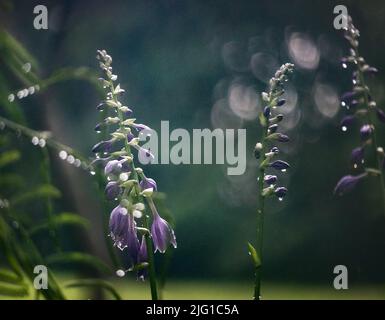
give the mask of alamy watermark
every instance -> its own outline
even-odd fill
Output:
[[[145,143],[141,146],[150,151],[151,155],[143,153],[139,153],[139,162],[143,164],[167,164],[171,163],[175,165],[186,164],[228,164],[227,175],[241,175],[245,173],[246,167],[246,129],[216,129],[212,130],[208,129],[193,129],[192,134],[185,129],[179,128],[175,129],[170,132],[170,126],[168,121],[161,121],[161,126],[159,134],[154,130],[146,128],[140,131],[139,140]]]
[[[341,290],[341,289],[345,290],[348,289],[348,270],[346,266],[344,265],[338,265],[334,267],[333,273],[337,275],[334,279],[333,284],[334,288],[337,290]]]

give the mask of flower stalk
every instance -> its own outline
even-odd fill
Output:
[[[347,27],[344,31],[344,35],[350,45],[350,51],[347,57],[342,58],[342,68],[347,69],[348,65],[352,65],[354,70],[352,78],[353,86],[352,90],[342,95],[341,104],[350,114],[344,117],[341,123],[342,130],[347,131],[349,126],[355,122],[361,122],[362,124],[360,129],[361,145],[353,149],[351,157],[354,169],[362,172],[354,176],[350,175],[342,177],[335,187],[335,194],[342,195],[352,190],[357,184],[357,182],[369,176],[376,176],[379,182],[382,200],[385,213],[385,186],[383,170],[384,166],[384,155],[383,148],[379,145],[378,140],[375,123],[376,116],[380,122],[385,122],[385,115],[382,109],[379,108],[373,99],[369,88],[366,84],[365,75],[378,73],[377,69],[367,64],[365,60],[359,53],[359,40],[360,32],[353,24],[352,19],[349,15],[347,22]],[[372,156],[373,163],[366,165],[365,152],[366,149],[370,149]]]
[[[144,280],[148,272],[150,283],[152,300],[158,300],[157,283],[154,259],[154,248],[163,253],[171,243],[176,249],[176,242],[174,233],[168,223],[160,217],[152,197],[157,188],[156,182],[152,179],[145,176],[143,169],[135,165],[133,149],[137,149],[139,161],[144,158],[150,162],[153,157],[150,151],[140,147],[138,135],[150,128],[142,124],[137,124],[135,118],[130,118],[132,110],[121,103],[119,98],[125,92],[119,85],[114,84],[118,76],[112,73],[112,59],[105,50],[98,50],[97,58],[104,73],[105,77],[100,79],[104,88],[107,89],[106,100],[97,106],[98,111],[108,110],[105,119],[94,128],[99,133],[103,127],[116,128],[110,135],[109,140],[104,140],[96,144],[92,150],[96,155],[95,163],[101,163],[104,168],[104,172],[108,182],[105,190],[107,199],[119,203],[112,211],[110,217],[110,235],[115,244],[121,251],[126,249],[132,265],[129,271],[137,271],[138,279]],[[152,214],[152,219],[145,213],[148,208]],[[139,242],[138,233],[142,234],[142,243]]]
[[[284,105],[286,101],[280,97],[284,94],[283,84],[288,80],[289,75],[293,72],[294,66],[293,64],[286,63],[277,71],[269,83],[269,92],[262,92],[262,98],[266,106],[259,116],[259,121],[262,128],[261,140],[255,145],[254,154],[259,161],[258,188],[258,203],[257,216],[256,239],[256,249],[249,242],[249,252],[253,259],[255,268],[254,296],[254,300],[261,300],[261,283],[263,255],[263,236],[265,212],[265,198],[275,195],[281,202],[287,193],[286,187],[276,187],[277,176],[265,173],[269,168],[284,172],[291,166],[287,162],[280,160],[271,161],[279,153],[279,149],[271,144],[276,142],[283,143],[290,141],[288,136],[277,132],[278,128],[278,123],[282,121],[283,115],[279,113],[274,116],[273,113]]]

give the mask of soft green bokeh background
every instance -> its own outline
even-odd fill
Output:
[[[349,172],[349,152],[358,142],[358,127],[344,135],[337,125],[343,114],[336,109],[336,98],[350,87],[349,73],[341,69],[338,60],[348,49],[341,33],[333,28],[333,7],[341,2],[323,1],[82,1],[45,1],[49,11],[49,31],[33,30],[33,7],[42,1],[10,1],[13,10],[0,12],[1,23],[32,52],[40,63],[43,76],[60,67],[85,65],[96,69],[95,50],[103,47],[112,55],[116,72],[127,93],[124,99],[134,110],[137,119],[155,129],[159,128],[161,120],[169,120],[171,128],[212,128],[217,124],[247,128],[248,168],[245,175],[233,178],[226,175],[224,165],[189,166],[159,165],[146,168],[148,175],[157,180],[159,189],[167,194],[166,204],[175,218],[178,243],[169,270],[170,283],[165,297],[186,298],[248,298],[251,293],[252,266],[247,253],[246,242],[255,239],[256,178],[252,150],[258,136],[258,124],[246,113],[255,111],[242,97],[251,93],[245,90],[232,104],[245,118],[237,117],[228,107],[232,85],[250,86],[260,93],[266,86],[262,80],[273,75],[271,64],[293,61],[298,64],[291,91],[298,99],[286,119],[292,141],[282,158],[291,162],[292,168],[281,181],[290,189],[284,203],[269,200],[265,229],[265,262],[266,298],[384,298],[385,290],[385,218],[374,181],[365,181],[353,193],[342,198],[333,197],[332,191],[339,178]],[[93,129],[99,118],[95,108],[100,99],[92,86],[80,81],[72,81],[52,87],[42,98],[35,97],[22,101],[22,106],[35,129],[50,129],[59,140],[77,148],[87,155],[98,138]],[[63,209],[78,212],[91,220],[93,227],[88,235],[62,233],[67,248],[83,247],[107,261],[98,197],[91,187],[93,178],[59,161],[54,164],[54,180],[64,191]],[[379,106],[384,103],[385,55],[384,21],[385,7],[382,1],[344,1],[362,34],[361,53],[381,71],[370,83]],[[339,264],[348,266],[350,290],[343,293],[332,290],[333,268]],[[144,287],[122,280],[117,286],[125,286],[126,298],[144,297]],[[302,44],[291,48],[297,53],[297,62],[288,48],[292,34],[301,36]],[[257,53],[268,60],[258,60],[254,68],[250,62]],[[218,104],[229,111],[217,113]],[[299,121],[291,124],[290,117]]]

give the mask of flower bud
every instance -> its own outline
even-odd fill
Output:
[[[372,127],[370,125],[366,124],[367,125],[363,125],[360,130],[361,139],[364,141],[368,140],[370,137],[372,133]]]

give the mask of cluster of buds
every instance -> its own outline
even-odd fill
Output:
[[[107,182],[105,193],[108,200],[116,202],[116,206],[111,212],[109,225],[111,237],[115,246],[122,250],[126,249],[130,258],[133,269],[138,270],[138,277],[143,279],[148,265],[147,247],[145,237],[151,237],[155,251],[165,252],[170,243],[176,248],[176,239],[173,230],[166,220],[160,217],[153,200],[153,193],[157,191],[157,185],[155,181],[145,175],[142,168],[135,166],[133,150],[136,149],[139,157],[144,158],[153,158],[150,150],[142,148],[138,136],[144,129],[150,129],[145,125],[136,123],[136,119],[131,118],[132,110],[120,102],[120,97],[124,92],[119,83],[115,86],[118,76],[113,74],[111,56],[104,50],[98,50],[97,58],[105,76],[99,80],[107,91],[106,99],[97,106],[97,110],[101,111],[105,110],[106,118],[96,126],[95,130],[99,132],[104,128],[111,131],[109,140],[99,142],[92,149],[96,156],[94,163],[98,163],[103,166]],[[152,212],[151,227],[147,224],[146,209]],[[138,239],[141,233],[141,241]]]
[[[342,131],[346,132],[354,123],[359,123],[360,127],[360,145],[354,148],[351,153],[351,163],[354,169],[360,172],[355,175],[347,175],[341,178],[334,190],[335,194],[342,195],[352,190],[357,184],[361,180],[374,171],[370,169],[366,168],[366,150],[369,146],[376,148],[376,156],[380,162],[384,162],[384,153],[382,148],[376,146],[374,119],[376,118],[380,121],[385,123],[385,112],[379,108],[373,99],[369,88],[365,83],[364,75],[372,75],[378,72],[377,68],[368,65],[363,57],[359,55],[358,49],[360,32],[353,24],[350,15],[347,19],[347,26],[344,31],[344,35],[350,45],[349,55],[341,59],[342,67],[346,70],[350,65],[353,69],[352,76],[352,90],[343,94],[341,98],[341,105],[345,110],[346,113],[340,124]]]
[[[269,167],[278,171],[285,172],[290,166],[287,162],[273,159],[279,154],[278,146],[272,145],[276,142],[288,142],[289,138],[287,135],[277,132],[279,123],[283,120],[283,114],[277,112],[287,102],[282,97],[285,91],[284,84],[294,69],[294,64],[287,63],[281,66],[269,83],[269,92],[262,92],[262,98],[266,106],[259,116],[259,121],[263,129],[262,140],[256,144],[254,151],[255,158],[260,159],[259,166],[261,174],[259,177],[261,185],[263,184],[262,194],[263,198],[274,194],[280,201],[284,198],[287,192],[287,188],[276,185],[278,179],[276,175],[266,174],[266,171]]]

